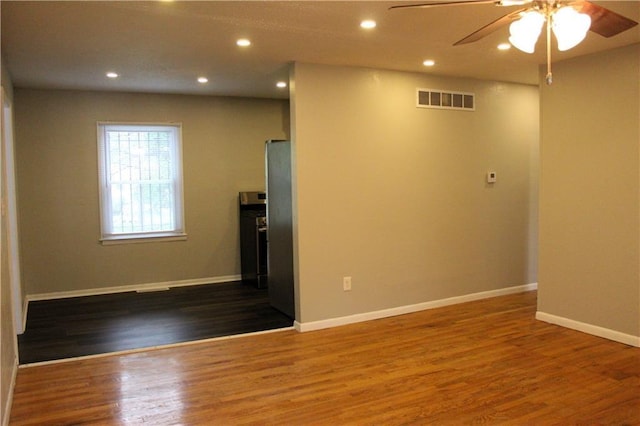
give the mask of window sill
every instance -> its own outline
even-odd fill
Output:
[[[140,235],[115,236],[105,237],[99,240],[102,245],[117,245],[124,244],[147,243],[179,241],[187,241],[187,234],[159,233],[158,234]]]

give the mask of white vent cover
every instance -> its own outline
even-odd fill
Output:
[[[417,102],[416,106],[420,108],[451,109],[456,110],[475,111],[475,94],[464,92],[457,92],[446,90],[417,88]]]

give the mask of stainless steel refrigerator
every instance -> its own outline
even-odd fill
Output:
[[[269,140],[265,146],[266,171],[267,213],[268,286],[269,297],[271,305],[291,318],[295,320],[294,281],[293,274],[292,197],[291,174],[291,141]]]

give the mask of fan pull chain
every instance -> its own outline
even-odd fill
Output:
[[[547,46],[547,67],[546,84],[551,86],[553,79],[551,68],[551,17],[552,16],[548,15],[546,21],[546,30],[547,34],[546,38]]]

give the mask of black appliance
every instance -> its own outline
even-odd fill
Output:
[[[267,288],[268,263],[267,256],[267,230],[266,207],[266,192],[254,191],[252,192],[239,192],[239,199],[240,246],[241,256],[241,273],[243,282],[261,288]]]
[[[293,220],[292,197],[292,181],[291,177],[292,165],[291,145],[290,141],[268,140],[266,144],[266,181],[268,201],[267,206],[269,264],[268,262],[269,284],[268,291],[271,305],[291,318],[295,318],[295,295],[293,253]]]

